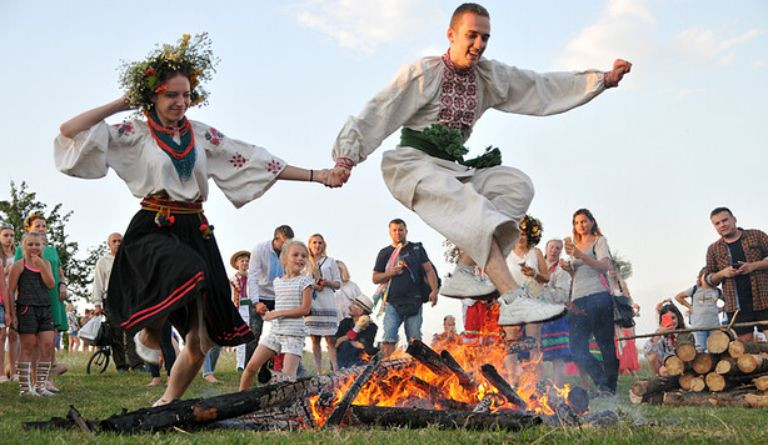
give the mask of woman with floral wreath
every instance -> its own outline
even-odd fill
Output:
[[[520,235],[513,249],[507,257],[506,262],[513,278],[521,286],[527,288],[529,295],[535,299],[545,299],[544,285],[549,281],[549,274],[543,253],[537,246],[541,240],[543,233],[543,227],[541,221],[529,215],[525,215],[519,222]],[[508,322],[512,306],[501,298],[499,324],[503,329],[507,342],[514,343],[521,341],[521,327],[512,325]],[[540,323],[530,323],[525,326],[525,335],[535,338],[538,351],[540,342]],[[507,353],[506,366],[513,367],[518,358],[514,348],[510,348]]]
[[[137,339],[137,351],[148,362],[159,362],[159,332],[167,318],[185,338],[186,346],[174,364],[167,389],[156,405],[166,404],[181,397],[202,366],[205,354],[213,345],[234,346],[253,340],[253,335],[231,303],[228,278],[210,225],[203,212],[202,203],[208,198],[208,179],[212,178],[228,199],[238,208],[261,196],[279,179],[328,183],[328,170],[313,171],[290,166],[263,148],[226,137],[214,127],[185,118],[188,107],[207,102],[207,94],[199,83],[210,80],[216,60],[210,48],[210,39],[204,33],[192,39],[186,34],[177,44],[158,47],[143,61],[123,64],[120,85],[126,89],[125,96],[81,114],[62,124],[54,145],[56,168],[71,176],[93,179],[105,176],[110,167],[125,181],[132,194],[141,200],[141,208],[131,221],[115,259],[105,306],[111,318]],[[112,126],[103,122],[108,116],[133,109],[139,109],[147,119],[131,119]]]

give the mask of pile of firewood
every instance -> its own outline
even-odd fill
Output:
[[[749,342],[739,341],[734,331],[718,330],[711,333],[707,341],[707,352],[699,352],[693,343],[684,341],[677,344],[675,354],[664,358],[664,367],[668,376],[634,382],[630,389],[630,400],[634,403],[643,403],[672,405],[768,407],[768,343]]]

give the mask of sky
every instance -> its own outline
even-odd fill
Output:
[[[692,285],[704,259],[707,246],[718,238],[708,219],[711,208],[730,206],[741,226],[768,231],[768,207],[765,202],[768,137],[764,106],[768,99],[768,3],[761,0],[660,0],[484,1],[491,14],[492,35],[485,57],[538,72],[608,68],[619,56],[635,64],[621,86],[566,114],[548,117],[531,117],[488,111],[478,123],[467,145],[477,152],[491,144],[502,148],[504,163],[521,169],[531,177],[537,191],[529,212],[543,221],[545,240],[570,235],[572,213],[583,206],[592,210],[614,253],[630,260],[635,272],[628,285],[642,309],[637,332],[655,330],[654,305]],[[120,97],[117,68],[124,61],[140,60],[158,43],[175,42],[183,33],[209,32],[220,63],[209,89],[210,106],[189,110],[188,117],[208,123],[229,136],[263,146],[291,164],[309,168],[331,167],[331,145],[347,117],[354,114],[395,75],[401,65],[426,55],[440,55],[447,49],[446,28],[456,2],[429,0],[318,0],[267,2],[185,2],[181,9],[178,2],[20,1],[0,0],[0,98],[0,127],[5,145],[0,166],[0,199],[6,199],[11,181],[26,182],[42,202],[74,211],[67,231],[83,251],[104,241],[109,233],[124,230],[139,204],[114,172],[99,180],[82,180],[63,175],[54,168],[52,146],[60,124],[74,115]],[[388,244],[387,221],[398,216],[409,224],[409,239],[422,242],[442,275],[451,269],[443,259],[442,237],[390,196],[380,174],[381,153],[397,146],[393,136],[354,171],[347,186],[333,191],[316,184],[280,182],[261,198],[237,210],[213,184],[206,208],[226,264],[232,253],[271,238],[274,227],[289,223],[301,241],[318,232],[326,237],[329,255],[348,263],[353,279],[369,296],[375,290],[370,278],[377,251]],[[424,337],[439,330],[444,314],[460,315],[460,302],[443,298],[434,309],[425,305]],[[107,119],[118,124],[127,114]]]

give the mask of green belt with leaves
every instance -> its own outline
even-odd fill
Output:
[[[463,145],[464,141],[462,136],[458,129],[450,128],[440,124],[435,124],[422,131],[418,131],[404,127],[401,132],[401,138],[400,145],[415,148],[431,156],[455,162],[468,167],[479,169],[501,165],[501,153],[498,147],[488,146],[483,154],[470,160],[464,160],[464,155],[470,151]]]

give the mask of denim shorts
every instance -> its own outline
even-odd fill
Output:
[[[421,328],[423,320],[422,313],[423,307],[419,307],[418,313],[411,316],[408,316],[403,319],[392,304],[387,304],[384,317],[383,324],[384,333],[382,338],[382,342],[387,343],[396,343],[398,331],[401,324],[403,323],[407,340],[416,339],[421,340]]]
[[[4,304],[0,304],[0,329],[1,329],[6,327],[5,322],[5,309]]]

